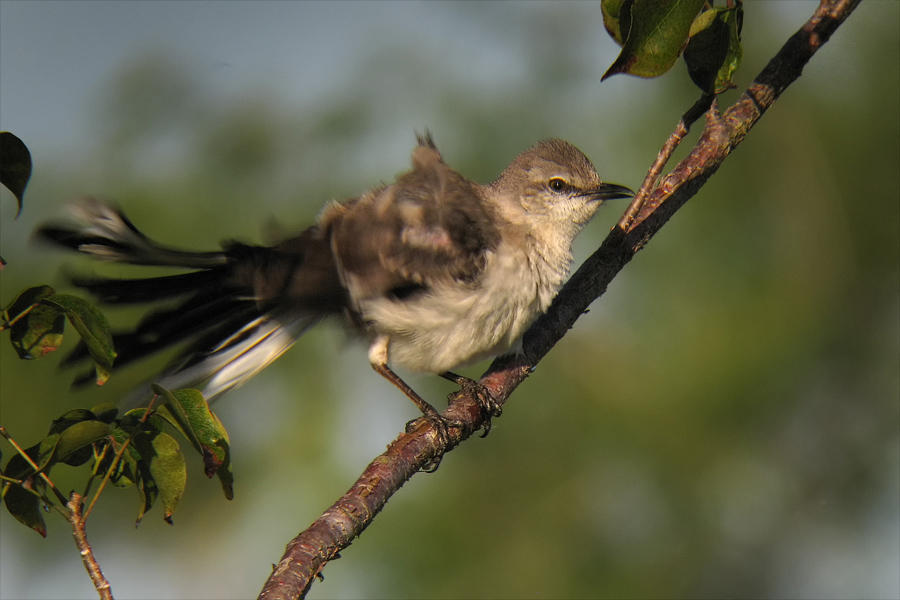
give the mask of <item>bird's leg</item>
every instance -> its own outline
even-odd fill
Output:
[[[375,364],[373,368],[410,398],[417,406],[428,420],[433,422],[440,421],[446,425],[446,421],[434,407],[422,398],[391,369],[385,364]]]
[[[439,375],[440,376],[461,386],[461,391],[474,399],[481,410],[484,417],[483,433],[481,437],[487,436],[490,430],[492,425],[491,421],[492,417],[499,417],[502,413],[502,405],[498,403],[488,389],[483,385],[469,378],[448,371]]]
[[[433,406],[423,399],[391,369],[385,364],[372,364],[374,370],[380,374],[404,393],[409,399],[413,401],[422,412],[425,419],[434,426],[438,439],[439,445],[445,449],[450,443],[449,427],[455,425],[443,417]],[[433,472],[437,469],[441,461],[442,456],[438,455],[422,467],[422,471]],[[408,434],[413,428],[413,424],[416,420],[408,422],[406,427]]]
[[[371,346],[369,352],[370,362],[374,370],[380,374],[405,394],[420,409],[424,416],[435,428],[440,446],[445,449],[450,443],[449,428],[455,424],[446,419],[430,404],[420,396],[387,365],[387,355],[388,337],[379,337]],[[427,464],[422,470],[428,472],[432,472],[438,468],[442,457],[438,456]],[[411,431],[413,420],[407,424],[407,432]]]

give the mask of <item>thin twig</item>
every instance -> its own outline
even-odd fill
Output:
[[[663,169],[682,140],[690,131],[691,126],[703,115],[715,99],[715,96],[704,92],[691,108],[683,115],[680,121],[661,149],[656,159],[650,168],[633,200],[626,211],[620,219],[617,226],[624,231],[628,231],[633,225],[636,217],[645,203],[650,193],[656,186]]]

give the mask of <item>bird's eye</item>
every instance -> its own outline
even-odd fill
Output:
[[[549,180],[549,185],[550,189],[556,192],[562,192],[568,187],[565,181],[561,178],[553,178]]]

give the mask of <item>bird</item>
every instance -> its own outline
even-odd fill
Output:
[[[351,334],[367,342],[370,365],[411,399],[432,423],[447,427],[437,411],[397,375],[393,367],[439,375],[475,391],[489,422],[500,410],[487,391],[452,371],[485,359],[521,351],[523,334],[537,317],[547,310],[571,270],[573,240],[605,200],[634,196],[628,187],[602,181],[590,160],[571,143],[556,139],[543,140],[518,155],[491,184],[474,183],[446,165],[430,134],[418,135],[411,168],[390,184],[380,185],[346,201],[328,201],[311,227],[270,247],[226,241],[218,251],[193,253],[149,240],[115,204],[84,197],[70,207],[70,220],[40,226],[36,235],[43,241],[106,261],[188,270],[177,274],[129,279],[77,276],[71,282],[108,305],[144,304],[151,307],[133,330],[114,334],[117,369],[170,346],[182,346],[181,353],[153,382],[169,389],[199,388],[209,402],[253,377],[292,346],[307,331],[325,318],[339,318]],[[153,396],[147,384],[131,394],[122,404],[136,406]],[[82,346],[64,362],[68,365],[88,356]]]

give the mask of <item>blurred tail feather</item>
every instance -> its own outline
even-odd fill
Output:
[[[105,304],[120,305],[162,303],[149,311],[132,331],[116,333],[113,340],[118,354],[114,367],[119,368],[172,346],[185,345],[184,349],[166,371],[152,381],[168,388],[200,387],[208,401],[243,383],[281,355],[308,329],[325,316],[312,299],[305,308],[302,301],[292,308],[262,299],[254,279],[243,275],[263,268],[266,273],[283,272],[285,286],[305,257],[302,252],[283,253],[264,248],[234,244],[219,252],[188,252],[159,245],[142,234],[121,211],[96,199],[88,198],[77,202],[72,209],[77,222],[44,226],[36,234],[41,240],[104,260],[139,265],[167,266],[196,269],[190,272],[159,277],[132,279],[113,279],[98,277],[73,277],[72,282]],[[153,396],[148,384],[131,393],[124,402],[129,408],[146,403]],[[83,342],[62,362],[63,366],[75,365],[89,357]],[[89,374],[74,381],[75,386],[93,380]]]

